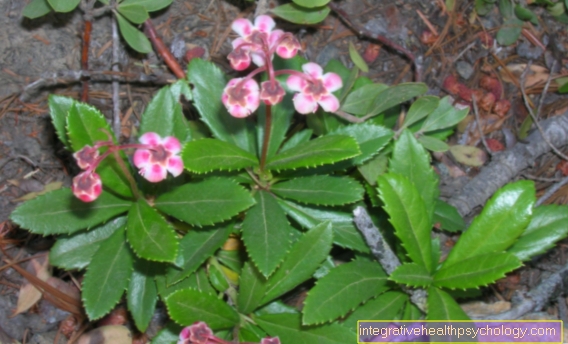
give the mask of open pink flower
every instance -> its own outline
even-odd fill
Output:
[[[96,163],[98,162],[99,155],[98,148],[93,147],[86,145],[80,150],[74,153],[73,156],[76,160],[77,164],[81,169],[86,170],[92,167]]]
[[[266,15],[261,15],[256,18],[254,24],[250,20],[243,18],[236,19],[232,24],[232,28],[240,37],[231,42],[234,50],[228,56],[232,67],[237,70],[244,70],[249,66],[251,61],[258,66],[264,66],[266,58],[264,48],[268,46],[272,30],[275,26],[274,20],[270,17]]]
[[[98,198],[102,191],[102,183],[101,179],[99,175],[93,172],[86,171],[79,174],[73,178],[72,189],[73,194],[78,198],[84,202],[92,202]]]
[[[175,177],[179,176],[183,171],[183,161],[178,155],[181,149],[181,144],[177,138],[169,136],[162,139],[157,133],[149,132],[142,135],[139,141],[148,148],[141,148],[136,150],[133,157],[134,165],[140,169],[140,174],[146,179],[151,182],[158,182],[164,180],[167,176],[168,171]]]
[[[299,92],[293,98],[295,109],[302,114],[314,113],[318,108],[318,104],[327,112],[336,112],[339,108],[339,100],[331,93],[342,88],[342,79],[336,74],[331,72],[324,74],[322,68],[316,63],[309,62],[303,65],[304,77],[293,74],[287,78],[287,86],[293,91]]]
[[[247,79],[243,81],[243,78],[237,78],[230,80],[224,90],[221,98],[223,103],[231,115],[238,118],[243,118],[248,116],[258,108],[260,103],[259,92],[259,87],[256,81],[252,79]]]

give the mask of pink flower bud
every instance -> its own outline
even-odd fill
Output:
[[[266,103],[264,104],[274,105],[282,101],[283,97],[286,95],[284,90],[278,81],[273,82],[269,81],[266,81],[261,83],[260,99]]]
[[[259,88],[257,82],[251,79],[247,79],[243,82],[243,78],[237,78],[229,81],[222,94],[222,101],[230,114],[235,117],[239,118],[243,118],[248,116],[257,109],[260,103]]]
[[[100,177],[97,173],[85,171],[76,176],[73,180],[72,186],[72,190],[75,196],[84,202],[92,202],[98,198],[102,191],[102,182]]]
[[[197,322],[189,326],[184,328],[179,335],[179,339],[178,344],[188,344],[190,343],[195,344],[214,343],[208,340],[212,338],[216,338],[211,330],[205,322]]]
[[[86,170],[93,166],[97,161],[99,157],[99,153],[97,148],[92,147],[87,145],[80,150],[74,153],[73,156],[76,160],[77,164],[81,169]]]
[[[293,91],[299,92],[293,98],[295,109],[302,114],[314,113],[318,108],[318,104],[327,112],[334,112],[338,110],[340,105],[338,99],[331,93],[338,90],[342,87],[342,79],[336,74],[331,72],[324,74],[320,65],[310,62],[301,66],[306,76],[291,75],[287,80],[287,86]]]
[[[275,46],[275,52],[281,57],[285,59],[289,59],[295,56],[301,48],[301,46],[297,39],[290,33],[285,32],[281,30],[274,30],[270,35],[269,42],[270,40],[270,47],[272,50]]]
[[[181,158],[178,154],[181,150],[181,144],[177,138],[169,136],[162,139],[158,134],[152,132],[148,132],[140,137],[139,141],[147,147],[135,150],[133,159],[134,165],[138,168],[141,175],[150,182],[159,182],[163,180],[167,177],[167,172],[169,172],[175,177],[179,176],[183,171],[184,166]]]
[[[261,340],[260,344],[281,344],[279,337],[266,337]]]

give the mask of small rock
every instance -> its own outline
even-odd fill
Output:
[[[325,66],[330,60],[338,58],[339,54],[339,50],[333,45],[331,44],[327,44],[321,51],[317,56],[316,59],[316,63],[317,63],[321,66]]]
[[[509,310],[511,306],[510,302],[503,301],[499,301],[492,303],[488,303],[476,301],[475,302],[471,302],[460,305],[463,310],[472,318],[481,318],[485,317],[489,315],[494,315],[502,313]]]
[[[470,79],[474,72],[474,70],[472,66],[467,62],[463,61],[459,61],[456,65],[456,70],[457,72],[460,76],[461,77],[466,80]]]

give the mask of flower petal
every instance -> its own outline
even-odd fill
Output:
[[[321,106],[324,111],[328,112],[334,112],[338,110],[340,105],[338,99],[332,94],[328,94],[330,95],[325,95],[321,96],[318,102]]]
[[[157,134],[153,132],[148,132],[144,134],[139,138],[139,142],[143,144],[153,145],[157,145],[161,143],[161,137]]]
[[[164,138],[162,142],[162,143],[166,150],[174,154],[177,154],[180,150],[181,152],[181,146],[180,142],[177,138],[172,136],[167,136],[169,137]]]
[[[233,31],[235,31],[238,35],[242,37],[246,37],[250,35],[252,33],[253,27],[251,21],[247,19],[243,18],[239,18],[234,21],[233,22],[231,27]]]
[[[133,159],[134,165],[138,168],[143,168],[147,166],[150,163],[151,153],[149,150],[143,149],[137,149],[134,154]]]
[[[327,90],[330,93],[338,90],[343,86],[342,81],[342,79],[335,73],[330,72],[323,75],[322,79],[323,85]]]
[[[316,101],[311,96],[303,94],[304,93],[298,93],[294,96],[293,100],[294,106],[297,111],[302,114],[306,114],[313,113],[317,110],[318,106]]]
[[[169,172],[175,177],[179,176],[183,171],[184,167],[184,164],[182,160],[179,156],[173,156],[168,159],[168,163],[167,170]]]
[[[163,166],[159,164],[152,164],[140,169],[140,173],[143,177],[149,181],[154,183],[159,182],[163,180],[167,177],[167,169]]]
[[[287,86],[291,91],[298,92],[302,92],[304,89],[307,83],[304,78],[294,75],[290,75],[287,80],[286,82]]]
[[[254,25],[255,29],[256,29],[261,32],[270,33],[270,32],[275,26],[276,25],[274,21],[270,16],[264,15],[259,15],[255,20]]]
[[[312,62],[308,62],[302,66],[302,70],[313,78],[316,79],[321,79],[323,71],[322,67],[317,64]]]
[[[266,62],[266,58],[263,52],[256,52],[251,52],[251,56],[252,62],[256,65],[260,67],[264,66]]]

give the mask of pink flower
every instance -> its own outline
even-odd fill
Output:
[[[239,118],[243,118],[248,116],[257,109],[260,103],[259,92],[259,87],[256,81],[252,79],[235,78],[229,81],[222,94],[222,101],[230,114],[235,117]]]
[[[232,67],[237,70],[244,70],[249,66],[251,61],[258,66],[263,66],[266,60],[265,49],[268,45],[272,30],[275,26],[274,20],[270,17],[266,15],[262,15],[255,18],[254,26],[249,19],[240,18],[235,20],[232,24],[232,28],[240,37],[231,42],[234,50],[228,56]]]
[[[175,177],[179,176],[183,171],[183,160],[177,155],[181,149],[181,144],[177,138],[169,136],[162,139],[157,133],[149,132],[142,135],[139,140],[145,147],[136,150],[133,157],[134,165],[140,169],[140,174],[146,179],[151,182],[158,182],[164,180],[167,176],[168,171]]]
[[[297,39],[290,33],[280,30],[276,30],[271,33],[269,40],[270,49],[273,49],[275,46],[275,52],[281,57],[285,59],[289,59],[295,56],[301,48],[301,46]]]
[[[86,145],[80,150],[74,153],[73,156],[76,160],[77,164],[81,169],[86,170],[90,168],[96,164],[99,156],[98,148],[93,147]]]
[[[260,99],[266,103],[264,104],[274,105],[282,101],[282,100],[285,95],[285,91],[277,80],[273,82],[269,81],[265,81],[261,83]]]
[[[299,92],[294,96],[293,100],[295,108],[299,113],[303,114],[314,113],[318,108],[318,104],[327,112],[336,112],[339,108],[339,100],[331,93],[342,88],[342,80],[337,74],[329,72],[323,75],[323,70],[318,64],[310,62],[303,65],[304,77],[299,76],[294,74],[288,77],[287,82],[287,86],[293,91]]]
[[[72,191],[76,197],[85,202],[92,202],[98,198],[102,191],[102,183],[101,179],[99,175],[93,172],[85,171],[73,178]]]
[[[279,337],[266,337],[261,340],[260,344],[279,344],[281,343],[279,339]]]
[[[208,343],[208,340],[215,337],[212,331],[205,322],[197,322],[192,325],[184,328],[181,332],[177,344],[187,344],[191,343],[196,344],[203,344]]]

